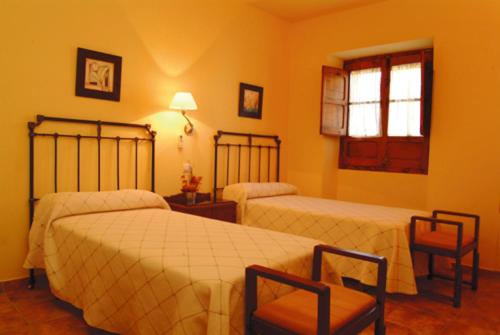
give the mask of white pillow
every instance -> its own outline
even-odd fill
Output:
[[[237,211],[237,222],[242,223],[247,199],[285,195],[297,194],[297,188],[293,185],[285,183],[275,182],[270,183],[239,183],[226,186],[223,191],[223,199],[238,202]]]
[[[241,185],[246,189],[247,195],[247,199],[276,196],[283,195],[297,194],[297,188],[293,185],[285,183],[275,182],[271,182],[269,183],[245,183]]]

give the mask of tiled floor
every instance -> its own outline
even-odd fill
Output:
[[[471,334],[500,335],[500,273],[481,273],[479,291],[474,293],[468,287],[464,287],[462,305],[461,309],[455,309],[449,303],[433,299],[426,293],[417,296],[395,295],[389,295],[386,306],[386,318],[387,334],[408,335],[426,335],[441,334],[452,335]],[[67,304],[57,300],[51,295],[46,282],[42,279],[38,281],[36,289],[28,291],[25,281],[0,284],[0,335],[56,335],[65,334],[78,335],[83,334],[104,335],[109,333],[92,328],[85,324],[80,311]],[[423,279],[419,281],[421,291],[431,291],[451,294],[452,283],[439,280],[428,281]],[[373,329],[368,329],[362,334],[373,334]]]

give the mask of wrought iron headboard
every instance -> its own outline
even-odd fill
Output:
[[[217,197],[217,191],[228,185],[233,181],[230,179],[231,155],[231,148],[236,148],[236,166],[237,172],[233,182],[241,182],[245,181],[250,182],[254,181],[258,182],[267,181],[271,181],[272,152],[275,151],[275,177],[273,181],[280,181],[280,151],[281,141],[278,135],[269,135],[246,133],[231,132],[218,130],[214,138],[214,145],[215,149],[214,162],[213,195],[215,202]],[[218,168],[219,152],[220,148],[226,148],[225,175],[222,176],[223,182],[220,188],[218,178],[219,172]],[[252,159],[256,150],[258,155],[257,172],[257,176],[256,180],[252,180]],[[242,174],[243,167],[242,156],[242,148],[247,148],[247,167],[246,179]],[[267,173],[265,174],[266,180],[262,180],[261,165],[263,154],[267,156]],[[272,141],[266,145],[261,143],[257,144],[253,141],[256,139]],[[246,139],[246,143],[241,143],[241,139]],[[229,141],[232,137],[235,141]],[[226,137],[225,141],[221,138]],[[236,139],[240,139],[239,143]]]
[[[54,152],[54,192],[58,192],[58,161],[59,157],[58,148],[58,140],[61,138],[71,138],[75,139],[77,147],[76,163],[77,173],[77,187],[76,191],[80,192],[80,185],[81,175],[80,171],[81,155],[80,143],[82,139],[95,139],[97,147],[97,191],[101,191],[101,143],[104,141],[112,141],[116,142],[116,158],[117,162],[116,173],[116,187],[120,190],[120,143],[123,141],[132,141],[135,145],[135,188],[138,188],[138,165],[139,155],[138,144],[145,141],[151,143],[151,191],[155,191],[155,140],[156,132],[151,129],[151,125],[147,124],[136,124],[95,120],[85,120],[68,118],[52,117],[41,115],[37,115],[35,122],[28,122],[29,136],[29,185],[30,227],[33,220],[35,202],[38,200],[35,196],[35,137],[49,137],[53,138]],[[37,127],[46,122],[51,122],[94,125],[96,126],[96,135],[85,135],[69,133],[59,133],[37,132]],[[139,137],[102,136],[102,129],[107,126],[116,127],[136,128],[145,130],[145,137]]]

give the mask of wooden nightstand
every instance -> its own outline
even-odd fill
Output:
[[[218,200],[216,203],[210,201],[210,193],[199,193],[197,196],[197,203],[193,205],[186,205],[184,195],[178,195],[164,197],[172,210],[185,213],[219,220],[236,223],[236,207],[237,203],[233,201]]]

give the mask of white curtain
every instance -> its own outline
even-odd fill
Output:
[[[388,131],[388,136],[421,136],[420,128],[421,84],[421,63],[413,63],[395,66],[392,66],[390,74],[390,93]]]
[[[350,82],[349,87],[350,91],[349,104],[349,135],[355,137],[367,137],[380,135],[380,96],[381,68],[369,68],[350,72]]]

